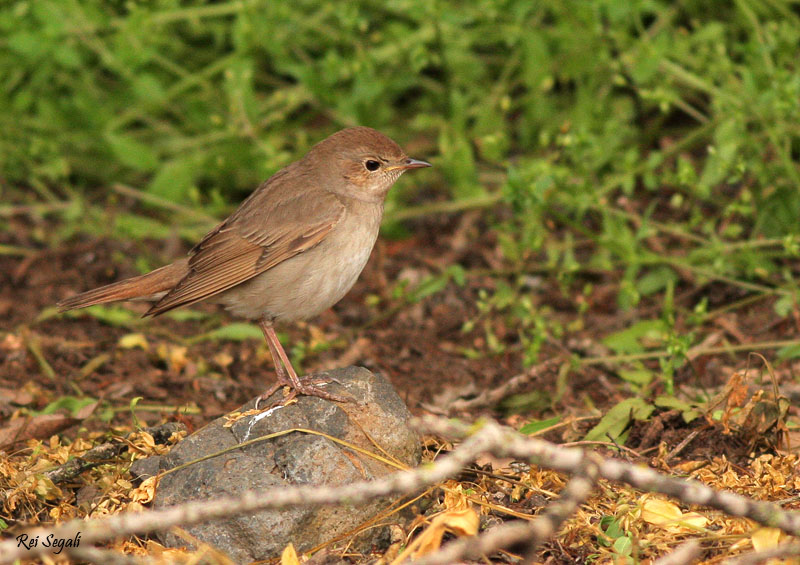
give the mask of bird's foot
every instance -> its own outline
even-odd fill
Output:
[[[256,399],[255,407],[258,409],[261,402],[268,400],[276,391],[282,387],[288,387],[288,393],[282,398],[272,404],[269,408],[274,408],[280,406],[285,406],[299,395],[312,396],[335,402],[357,402],[353,397],[336,394],[325,390],[322,387],[331,382],[342,384],[339,380],[331,377],[324,377],[309,375],[309,376],[298,378],[294,383],[288,378],[278,377],[278,381]]]

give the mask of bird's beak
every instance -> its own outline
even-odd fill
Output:
[[[420,168],[431,167],[432,165],[425,161],[409,158],[404,162],[404,163],[388,167],[386,170],[393,170],[397,169],[404,170]]]
[[[433,165],[425,161],[410,158],[406,160],[405,164],[400,167],[406,169],[410,169],[430,167]]]

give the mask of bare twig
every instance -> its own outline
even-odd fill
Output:
[[[764,562],[770,559],[777,559],[791,557],[797,557],[800,553],[800,543],[788,543],[769,550],[754,552],[731,558],[725,561],[723,565],[756,565]]]
[[[778,528],[792,535],[800,535],[800,513],[782,510],[778,504],[757,501],[726,491],[717,491],[698,481],[668,477],[648,468],[643,468],[615,459],[605,459],[600,465],[600,476],[608,480],[626,483],[638,489],[670,495],[687,504],[696,504],[719,509],[733,516],[746,517],[766,526]],[[494,455],[526,459],[546,468],[569,473],[575,473],[587,456],[581,449],[566,449],[551,443],[526,437],[512,430],[503,428],[493,422],[488,422],[481,431],[495,426],[501,436],[491,450]],[[424,417],[417,422],[417,427],[425,431],[454,439],[467,437],[474,427],[450,420],[433,417]]]
[[[442,550],[414,561],[420,565],[444,565],[459,562],[465,559],[478,559],[482,555],[490,555],[501,549],[524,543],[526,548],[524,562],[533,562],[536,549],[545,541],[556,533],[566,519],[589,497],[598,477],[600,459],[589,455],[576,474],[562,491],[559,499],[550,505],[543,514],[531,522],[517,521],[495,527],[480,536],[459,539],[446,545]]]
[[[525,562],[532,562],[535,557],[535,552],[542,543],[555,534],[564,522],[577,510],[580,505],[588,499],[599,477],[599,468],[603,461],[600,457],[594,454],[588,454],[575,474],[565,487],[558,500],[550,504],[540,517],[531,524],[532,533],[525,556]]]
[[[531,524],[521,520],[514,521],[491,528],[478,536],[458,539],[449,543],[438,552],[420,558],[414,561],[414,565],[435,565],[456,563],[464,559],[479,559],[481,555],[490,555],[496,552],[501,548],[507,548],[528,540],[531,535]]]
[[[148,533],[178,525],[189,526],[200,522],[272,508],[277,509],[298,506],[314,506],[345,503],[354,504],[398,493],[410,493],[456,475],[480,454],[490,452],[498,456],[509,456],[529,460],[544,467],[573,474],[584,473],[591,477],[595,465],[597,476],[609,480],[623,482],[643,490],[664,493],[675,497],[687,504],[697,504],[720,509],[733,516],[746,517],[766,526],[777,527],[792,535],[800,535],[800,513],[784,511],[776,504],[754,501],[729,492],[719,492],[696,481],[667,477],[651,469],[637,467],[626,462],[589,455],[578,449],[568,449],[543,441],[530,438],[490,421],[478,426],[471,426],[439,418],[428,417],[415,422],[415,426],[425,431],[464,441],[458,447],[432,464],[410,471],[402,471],[373,482],[360,482],[338,487],[327,487],[319,485],[288,486],[262,491],[249,491],[239,496],[194,502],[159,510],[115,515],[91,520],[74,520],[54,528],[38,528],[25,533],[30,537],[52,535],[58,538],[73,538],[80,532],[82,543],[88,545],[120,536]],[[18,559],[31,559],[49,552],[47,547],[18,548],[16,540],[0,541],[0,563],[8,563]],[[497,536],[519,533],[508,526],[481,537],[480,548],[497,548]],[[562,503],[575,506],[588,486],[578,477],[573,484],[576,494],[563,498]],[[555,507],[555,517],[560,519],[571,507]],[[548,518],[551,530],[557,519]]]
[[[57,484],[74,478],[84,471],[101,463],[107,462],[128,450],[129,446],[124,442],[107,442],[89,450],[81,456],[71,459],[64,464],[44,472],[45,477]],[[171,422],[158,426],[145,429],[153,438],[156,444],[165,444],[174,432],[187,429],[181,424]]]
[[[694,430],[685,438],[668,454],[664,460],[665,464],[671,460],[684,450],[689,443],[695,439],[700,432],[700,430]]]
[[[56,538],[74,538],[80,532],[82,544],[87,545],[122,536],[151,533],[178,525],[187,526],[213,519],[249,513],[269,508],[277,509],[298,506],[313,506],[343,503],[355,504],[396,493],[409,493],[456,475],[465,466],[502,439],[499,426],[492,424],[464,441],[458,448],[432,465],[411,471],[399,472],[378,481],[353,483],[342,487],[328,488],[318,485],[283,487],[262,491],[248,491],[236,497],[223,497],[212,501],[196,501],[160,510],[112,515],[92,520],[73,520],[55,528],[38,528],[25,532],[31,539],[40,535],[42,540],[51,534]],[[18,547],[16,540],[0,541],[0,563],[9,563],[19,559],[27,560],[50,553],[50,547]]]
[[[456,412],[467,411],[488,406],[493,406],[509,395],[519,392],[527,385],[547,372],[556,369],[563,360],[561,359],[552,359],[536,365],[524,372],[516,375],[505,381],[505,383],[499,387],[486,390],[474,398],[467,400],[456,400],[450,403],[448,409],[451,414]]]
[[[87,546],[89,547],[82,547],[70,548],[65,550],[73,559],[93,563],[108,565],[154,565],[161,562],[149,557],[143,557],[128,555],[116,551]]]
[[[681,545],[671,553],[664,556],[655,561],[652,565],[686,565],[694,562],[700,556],[702,549],[700,543],[694,539],[690,539]]]

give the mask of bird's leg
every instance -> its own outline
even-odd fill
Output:
[[[278,404],[285,404],[300,394],[310,396],[315,396],[332,401],[345,402],[352,401],[353,399],[332,393],[313,385],[328,382],[323,379],[301,379],[295,371],[287,354],[282,346],[271,322],[266,319],[260,319],[259,324],[265,336],[277,373],[277,382],[264,393],[256,399],[256,409],[260,402],[270,398],[281,386],[287,386],[291,389],[289,394]]]
[[[265,319],[260,319],[259,325],[263,332],[275,367],[277,378],[276,383],[274,384],[257,398],[255,407],[258,409],[260,403],[269,398],[279,389],[283,386],[289,386],[293,392],[296,390],[289,378],[281,360],[281,356],[278,352],[282,347],[278,339],[271,322]],[[287,402],[296,396],[296,392],[283,400],[283,403]]]

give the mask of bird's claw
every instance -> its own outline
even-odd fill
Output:
[[[285,406],[299,395],[312,396],[335,402],[358,402],[354,398],[348,395],[340,395],[325,390],[321,387],[332,382],[342,385],[343,383],[336,378],[328,377],[317,377],[311,375],[297,379],[296,383],[289,382],[289,379],[283,379],[279,377],[278,381],[256,399],[255,408],[258,409],[261,402],[265,401],[272,397],[277,390],[284,386],[289,388],[289,392],[281,399],[272,404],[269,408],[274,408],[280,406]]]

